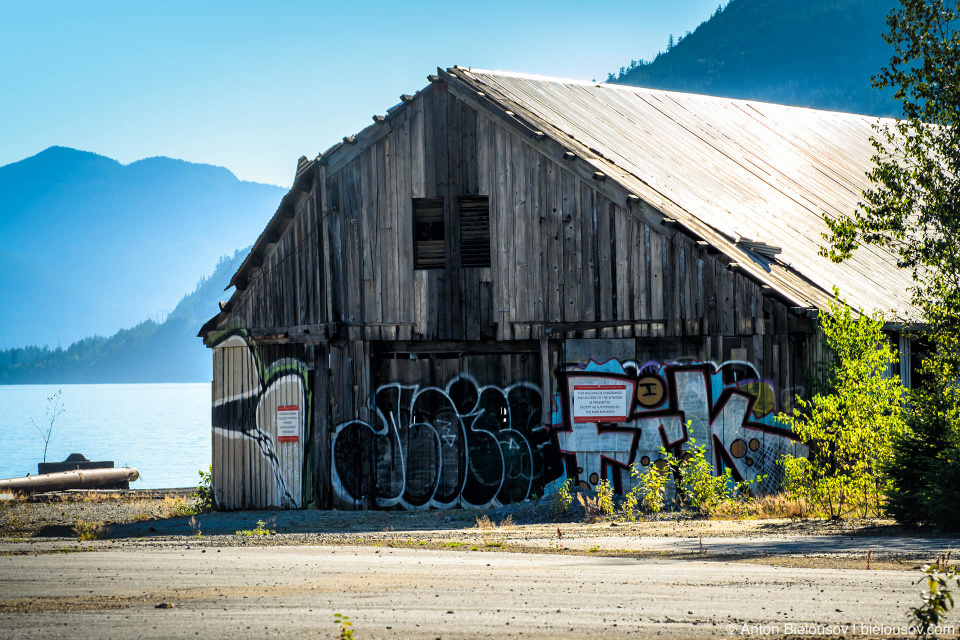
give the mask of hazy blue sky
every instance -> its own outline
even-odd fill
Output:
[[[669,35],[692,30],[715,10],[720,0],[547,1],[437,2],[210,2],[82,1],[59,2],[0,0],[0,165],[20,160],[55,144],[93,151],[126,162],[159,155],[226,166],[243,179],[289,186],[299,155],[313,157],[344,136],[365,127],[373,116],[398,102],[399,95],[421,89],[438,66],[467,66],[598,80],[634,59],[649,59],[664,49]]]

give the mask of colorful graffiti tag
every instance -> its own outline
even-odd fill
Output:
[[[493,505],[521,501],[542,488],[544,479],[558,474],[557,464],[549,461],[550,435],[543,424],[540,388],[524,381],[504,387],[481,385],[469,375],[462,374],[451,379],[443,388],[417,385],[387,384],[376,389],[372,421],[352,420],[336,426],[333,447],[332,479],[337,498],[351,504],[364,503],[381,508],[400,506],[411,509]]]
[[[619,493],[629,489],[632,481],[629,471],[631,465],[649,466],[658,462],[661,447],[681,457],[692,446],[705,445],[708,458],[714,462],[718,474],[728,467],[735,481],[760,479],[759,492],[777,491],[782,479],[782,469],[777,462],[783,454],[806,455],[806,449],[776,418],[778,399],[774,382],[762,379],[752,364],[745,362],[642,363],[611,360],[601,364],[571,365],[558,372],[558,384],[551,428],[568,476],[589,488],[606,478]]]
[[[303,363],[291,357],[265,357],[264,353],[244,339],[242,330],[222,333],[215,342],[212,425],[213,429],[213,483],[215,497],[223,508],[301,507],[302,503],[302,474],[304,442],[311,413],[307,369]]]

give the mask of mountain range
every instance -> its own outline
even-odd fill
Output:
[[[871,78],[890,61],[894,49],[882,39],[887,30],[885,18],[899,3],[894,0],[731,0],[693,31],[668,42],[667,50],[651,61],[633,61],[608,77],[607,81],[631,85],[880,116],[900,116],[900,111],[892,91],[872,89]]]
[[[235,250],[255,239],[286,191],[280,187],[240,181],[225,168],[164,158],[150,158],[125,165],[98,154],[54,146],[32,157],[0,168],[0,378],[0,383],[139,382],[209,381],[210,355],[195,336],[200,325],[218,311],[216,302],[230,295],[222,291],[249,250]],[[652,61],[633,61],[608,77],[610,82],[883,116],[899,115],[893,94],[872,89],[869,79],[890,61],[891,47],[884,42],[885,19],[896,0],[732,0],[695,29],[674,41]]]
[[[158,157],[127,164],[96,154],[63,147],[52,147],[25,160],[0,167],[0,308],[0,349],[30,345],[62,347],[89,336],[106,336],[151,318],[160,323],[184,294],[192,290],[202,274],[210,274],[219,258],[249,244],[259,234],[285,192],[281,187],[240,181],[226,168]]]

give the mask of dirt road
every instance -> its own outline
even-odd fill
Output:
[[[730,637],[788,635],[801,625],[847,626],[847,637],[863,636],[852,626],[905,624],[907,607],[917,601],[914,574],[902,571],[800,569],[703,560],[645,559],[342,546],[200,547],[173,542],[152,547],[131,544],[98,551],[22,554],[0,557],[0,637],[21,638],[226,638],[336,638],[335,611],[351,616],[359,638],[537,638]]]
[[[719,521],[686,518],[643,522],[558,522],[479,527],[478,512],[240,512],[157,518],[183,506],[169,498],[163,502],[10,504],[0,507],[0,638],[262,638],[333,638],[339,633],[332,614],[339,612],[351,617],[358,639],[381,638],[808,637],[909,637],[908,608],[919,604],[918,567],[948,553],[960,557],[960,539],[927,531],[922,537],[886,521],[749,520]],[[77,523],[95,524],[97,540],[77,541]],[[237,534],[255,529],[261,521],[270,535]]]

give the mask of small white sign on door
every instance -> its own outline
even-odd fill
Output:
[[[300,421],[299,406],[295,405],[289,405],[285,406],[278,406],[277,411],[277,424],[278,442],[295,442],[299,441]]]

